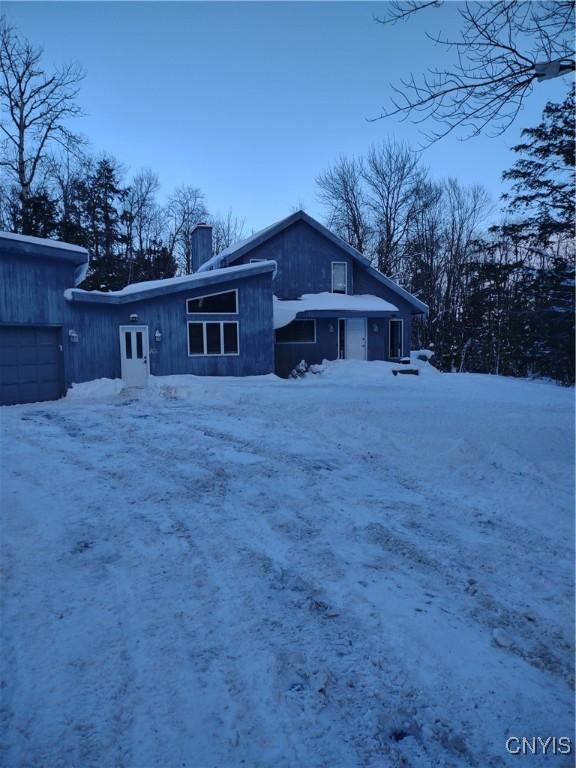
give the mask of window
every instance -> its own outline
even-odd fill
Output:
[[[188,326],[188,356],[201,355],[238,355],[238,322],[193,322],[189,321]]]
[[[276,330],[276,343],[316,343],[316,320],[301,320],[295,320],[283,327]]]
[[[132,359],[132,335],[131,331],[125,332],[126,359]]]
[[[403,320],[399,319],[391,319],[389,322],[389,355],[390,359],[398,359],[402,357],[403,351]]]
[[[187,300],[187,314],[237,314],[237,291],[233,290],[225,292],[203,296]]]
[[[347,294],[347,262],[332,262],[332,292],[336,293]]]

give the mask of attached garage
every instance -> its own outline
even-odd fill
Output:
[[[7,405],[58,399],[64,392],[64,379],[61,328],[41,326],[0,326],[0,405]]]
[[[70,344],[66,345],[71,327],[71,314],[64,297],[64,290],[84,280],[89,258],[87,250],[78,246],[27,236],[0,232],[0,406],[59,399],[69,386],[66,364]]]

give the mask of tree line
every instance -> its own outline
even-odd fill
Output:
[[[511,188],[503,198],[501,222],[488,228],[485,224],[491,205],[483,187],[461,185],[456,179],[434,180],[423,165],[420,154],[392,140],[370,148],[364,157],[342,157],[317,178],[318,194],[327,212],[327,225],[380,269],[429,305],[429,316],[414,324],[414,346],[434,348],[435,362],[441,369],[521,376],[547,376],[567,384],[574,381],[574,86],[562,104],[548,104],[538,127],[524,129],[521,142],[514,149],[517,159],[504,176]],[[161,204],[158,175],[146,168],[128,178],[120,162],[109,154],[92,152],[84,138],[69,127],[82,115],[76,99],[84,73],[74,64],[49,72],[42,65],[42,53],[5,21],[0,18],[0,228],[18,233],[55,238],[87,247],[91,254],[90,270],[83,288],[114,291],[136,281],[164,278],[191,272],[191,233],[198,222],[212,222],[215,254],[242,237],[246,224],[230,211],[225,218],[211,216],[203,192],[193,185],[181,185]]]
[[[574,85],[562,104],[547,104],[540,125],[523,130],[521,143],[513,148],[517,160],[503,176],[512,186],[503,196],[500,224],[485,226],[491,203],[481,186],[464,186],[455,179],[433,180],[423,165],[420,155],[401,143],[387,142],[370,148],[364,157],[342,157],[317,178],[320,197],[326,208],[328,225],[347,242],[372,260],[373,264],[428,304],[429,316],[414,325],[414,345],[435,349],[435,362],[441,369],[521,376],[546,376],[565,383],[574,383],[574,131]]]
[[[162,205],[159,201],[160,179],[152,169],[142,169],[128,179],[121,163],[108,153],[92,153],[85,138],[69,127],[82,114],[76,99],[85,73],[75,63],[50,72],[43,67],[41,49],[36,48],[2,17],[0,23],[0,228],[17,233],[61,240],[88,248],[91,255],[90,269],[83,288],[115,291],[131,282],[171,277],[178,272],[191,273],[191,232],[199,222],[212,223],[214,248],[219,251],[244,235],[244,222],[229,211],[225,218],[210,215],[203,192],[191,184],[177,187]]]

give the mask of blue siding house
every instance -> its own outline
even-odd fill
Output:
[[[412,317],[428,312],[426,305],[373,267],[365,257],[303,211],[298,211],[215,256],[199,267],[201,272],[233,265],[273,261],[277,265],[272,285],[274,293],[275,371],[285,377],[302,359],[311,364],[327,359],[399,360],[410,353]]]
[[[301,210],[212,257],[212,231],[208,225],[199,225],[192,234],[193,275],[134,284],[113,292],[86,291],[79,288],[88,268],[89,254],[83,247],[0,232],[0,405],[59,398],[74,383],[100,378],[123,378],[129,386],[144,386],[149,375],[187,374],[237,376],[266,374],[274,371],[285,377],[303,359],[309,363],[341,358],[396,361],[409,353],[412,316],[426,312],[426,306],[372,267],[365,258]]]

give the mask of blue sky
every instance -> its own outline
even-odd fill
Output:
[[[424,33],[457,29],[457,3],[450,3],[407,24],[384,27],[373,20],[384,11],[384,3],[305,2],[109,3],[74,2],[14,3],[2,1],[2,11],[35,44],[44,46],[47,65],[77,60],[87,71],[79,99],[87,115],[75,125],[88,137],[94,150],[113,153],[130,173],[147,166],[159,173],[162,197],[179,184],[192,184],[204,191],[210,211],[223,214],[230,208],[246,221],[248,229],[263,227],[301,205],[322,219],[314,178],[341,154],[364,153],[371,143],[393,137],[418,145],[418,127],[395,120],[367,122],[386,103],[390,83],[442,61],[448,55],[425,39]],[[423,159],[434,177],[455,176],[464,183],[483,183],[496,203],[501,190],[500,174],[514,161],[510,148],[518,140],[520,128],[538,123],[545,101],[562,99],[569,83],[559,80],[538,85],[513,130],[498,138],[482,138],[465,142],[449,137],[423,152]]]

